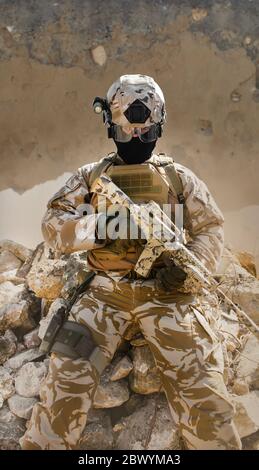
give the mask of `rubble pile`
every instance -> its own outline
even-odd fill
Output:
[[[39,399],[39,391],[48,371],[49,359],[39,351],[39,346],[49,320],[58,304],[69,297],[74,287],[81,283],[86,269],[86,254],[82,252],[54,260],[42,243],[33,251],[11,241],[0,241],[0,449],[20,449],[19,440],[26,430],[26,422],[30,418],[33,406]],[[182,443],[177,428],[172,419],[154,359],[145,340],[135,325],[125,334],[125,340],[118,350],[112,362],[105,370],[101,378],[80,444],[80,449],[150,449],[161,450],[182,448]],[[254,336],[240,323],[234,311],[222,301],[217,321],[225,352],[225,380],[236,408],[235,421],[245,449],[259,449],[259,339]],[[259,283],[251,256],[245,253],[235,254],[226,248],[217,275],[222,290],[236,303],[258,324],[259,320]]]

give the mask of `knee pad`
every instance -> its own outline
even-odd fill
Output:
[[[76,323],[72,321],[65,321],[58,332],[56,336],[55,340],[51,349],[52,352],[58,352],[72,358],[84,357],[84,358],[88,359],[96,346],[95,342],[93,340],[91,331],[86,326]]]
[[[51,352],[55,352],[73,359],[83,358],[90,361],[93,364],[100,374],[107,365],[109,361],[107,357],[102,352],[95,342],[92,335],[91,330],[87,326],[76,323],[72,321],[66,321],[62,326],[58,332],[52,347],[51,348]]]

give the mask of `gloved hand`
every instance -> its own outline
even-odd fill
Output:
[[[182,287],[187,276],[184,270],[174,264],[172,260],[167,260],[166,262],[167,266],[160,268],[156,275],[155,284],[158,289],[162,289],[167,291],[172,289],[176,289]]]

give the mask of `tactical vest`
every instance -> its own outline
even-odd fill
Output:
[[[179,204],[185,205],[185,198],[183,192],[183,186],[182,181],[175,167],[173,159],[165,155],[160,153],[160,154],[153,156],[153,162],[147,162],[149,165],[153,165],[159,172],[159,168],[163,168],[165,172],[166,180],[168,184],[170,189],[177,198]],[[88,182],[90,188],[96,179],[103,173],[108,173],[111,166],[116,164],[116,160],[118,157],[116,153],[111,153],[105,157],[93,168],[89,177]],[[142,181],[143,187],[144,189],[146,186],[146,191],[151,191],[152,193],[152,188],[149,187],[148,179],[144,177]],[[124,180],[122,175],[120,180],[123,180],[124,186],[128,187],[130,191],[130,184],[125,175]],[[126,188],[121,187],[119,178],[114,180],[115,184],[116,184],[122,189]],[[135,176],[139,180],[141,176],[141,171],[142,167],[140,166],[139,174]],[[129,197],[132,195],[125,190]],[[121,168],[123,169],[123,165]]]

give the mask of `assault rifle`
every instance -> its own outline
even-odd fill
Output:
[[[180,266],[186,273],[187,277],[182,288],[178,290],[185,292],[197,293],[203,289],[210,291],[217,292],[232,308],[236,313],[240,321],[254,334],[259,336],[259,328],[249,316],[226,295],[210,272],[204,265],[180,240],[181,235],[180,231],[167,215],[161,209],[158,204],[153,201],[142,205],[137,205],[117,186],[113,182],[106,174],[103,174],[92,184],[91,191],[105,198],[113,204],[117,204],[124,207],[130,211],[130,216],[136,226],[141,228],[141,232],[146,240],[143,250],[134,268],[135,272],[144,278],[148,277],[154,263],[156,259],[164,253],[168,254],[176,266]]]

